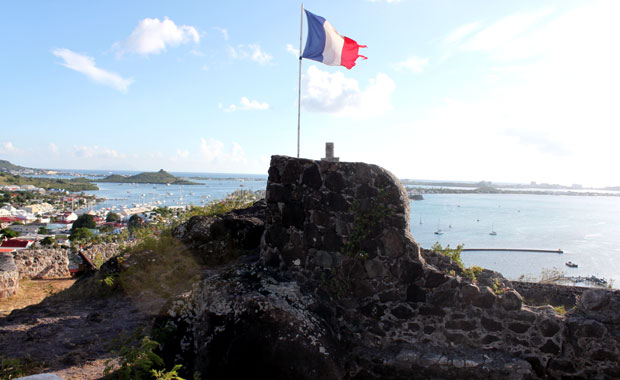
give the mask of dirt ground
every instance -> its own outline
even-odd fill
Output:
[[[33,363],[28,374],[50,372],[68,380],[91,380],[102,379],[106,360],[113,358],[111,343],[121,337],[130,335],[141,327],[149,326],[154,314],[145,311],[139,299],[125,295],[121,292],[103,297],[67,297],[68,288],[74,283],[74,279],[63,280],[46,280],[26,281],[20,282],[20,290],[17,295],[0,301],[0,358],[18,359],[21,363]]]
[[[3,317],[7,315],[12,311],[16,309],[21,309],[30,305],[38,304],[45,298],[69,287],[77,280],[73,278],[53,279],[31,280],[24,279],[20,280],[18,292],[16,295],[8,298],[0,298],[0,317]]]

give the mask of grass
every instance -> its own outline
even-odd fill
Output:
[[[45,366],[44,363],[21,359],[2,357],[0,357],[0,379],[5,380],[10,380],[39,373],[43,370]]]
[[[16,295],[6,298],[0,298],[0,317],[7,315],[13,310],[23,308],[31,305],[40,303],[44,299],[49,296],[57,293],[71,286],[76,280],[72,278],[68,278],[64,279],[56,279],[38,280],[20,279],[18,291]]]

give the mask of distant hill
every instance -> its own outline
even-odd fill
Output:
[[[198,183],[193,182],[181,179],[174,176],[161,169],[159,172],[145,172],[130,176],[125,176],[114,174],[99,180],[95,181],[96,182],[127,183],[138,183],[161,184],[193,185],[198,185]]]
[[[0,160],[0,171],[9,171],[14,170],[12,171],[26,170],[30,168],[23,167],[18,165],[15,165],[10,162],[6,160]]]
[[[0,172],[0,185],[16,185],[20,186],[27,185],[32,185],[39,188],[50,189],[54,188],[66,190],[72,192],[77,192],[91,190],[99,190],[98,186],[90,182],[84,178],[63,179],[51,178],[37,178],[25,176],[15,175]]]

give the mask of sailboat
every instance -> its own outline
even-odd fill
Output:
[[[438,220],[438,227],[436,231],[435,230],[434,234],[439,235],[440,235],[444,234],[443,230],[440,228],[440,224]]]
[[[492,228],[490,233],[488,234],[494,236],[498,234],[496,233],[498,232],[494,231],[493,225],[492,224]]]

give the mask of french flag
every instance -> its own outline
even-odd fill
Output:
[[[364,48],[367,46],[357,44],[357,42],[347,37],[341,36],[329,22],[323,18],[305,10],[308,22],[308,35],[302,57],[334,66],[343,66],[350,70],[354,66],[357,58],[367,59],[367,57],[358,54],[360,48]]]

